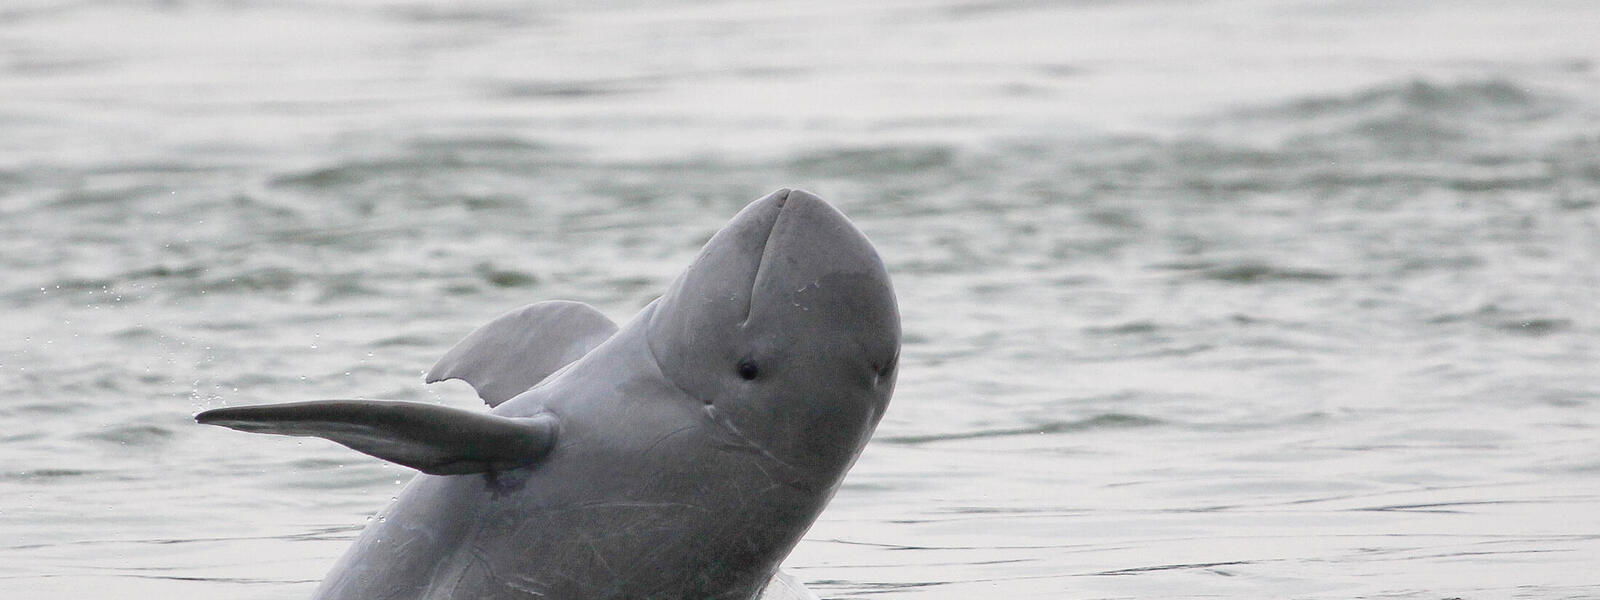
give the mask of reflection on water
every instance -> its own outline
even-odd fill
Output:
[[[734,210],[775,187],[799,185],[833,200],[874,239],[895,277],[907,334],[899,393],[874,442],[789,565],[828,598],[1117,597],[1585,597],[1600,594],[1600,460],[1595,441],[1600,351],[1600,93],[1589,3],[1419,5],[1287,3],[679,3],[674,7],[361,0],[302,6],[229,2],[74,3],[40,0],[0,9],[0,370],[0,587],[28,598],[75,598],[108,587],[123,597],[303,598],[372,512],[411,474],[321,442],[239,436],[190,425],[189,414],[210,406],[339,396],[477,404],[465,386],[422,387],[419,373],[466,331],[511,307],[548,297],[589,301],[620,320],[651,300]]]

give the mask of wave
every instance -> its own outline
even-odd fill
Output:
[[[1146,416],[1122,413],[1105,413],[1082,419],[1045,422],[1027,426],[936,434],[877,437],[875,441],[894,444],[913,445],[934,442],[1029,435],[1039,435],[1107,429],[1115,429],[1158,426],[1166,422],[1159,419]]]

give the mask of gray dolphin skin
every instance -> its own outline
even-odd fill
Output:
[[[319,587],[315,597],[326,600],[492,599],[585,600],[815,598],[777,568],[827,504],[877,425],[891,397],[900,345],[899,311],[885,268],[869,241],[834,207],[804,191],[780,190],[747,206],[713,237],[667,291],[621,328],[581,302],[542,302],[505,314],[470,334],[430,371],[426,380],[461,379],[493,408],[476,412],[422,403],[339,400],[214,409],[195,416],[198,422],[254,432],[319,437],[422,471],[361,535]]]

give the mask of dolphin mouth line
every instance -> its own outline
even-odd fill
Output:
[[[792,190],[782,189],[776,200],[778,213],[774,218],[766,237],[762,243],[758,261],[746,299],[747,308],[745,317],[740,323],[741,327],[748,324],[754,308],[756,288],[760,281],[771,251],[773,239],[776,235],[783,218],[785,205]]]

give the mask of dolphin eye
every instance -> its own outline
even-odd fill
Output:
[[[738,364],[737,369],[739,376],[745,380],[754,380],[759,374],[759,368],[751,359],[744,359]]]

